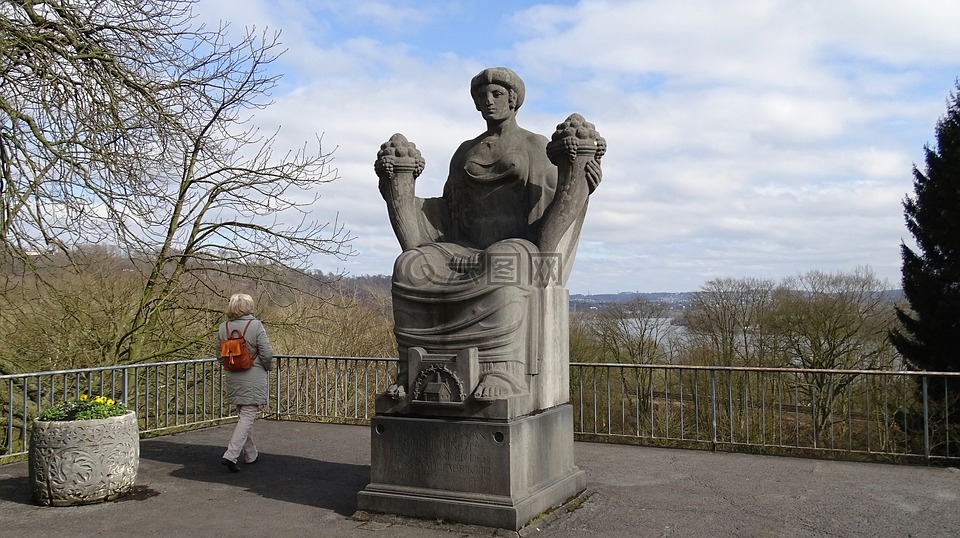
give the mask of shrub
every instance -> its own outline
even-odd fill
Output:
[[[39,420],[48,421],[74,421],[106,418],[123,415],[128,410],[122,402],[118,402],[104,396],[89,397],[83,393],[77,401],[62,403],[44,410],[38,416]]]

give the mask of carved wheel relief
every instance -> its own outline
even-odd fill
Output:
[[[467,396],[463,383],[455,373],[442,364],[434,364],[421,370],[414,381],[412,391],[413,400],[428,401],[428,394],[440,396],[436,391],[444,387],[448,390],[449,401],[456,402],[462,402],[466,400]]]

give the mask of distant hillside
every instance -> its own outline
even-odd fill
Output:
[[[612,303],[630,301],[638,298],[643,300],[668,303],[674,311],[683,310],[689,306],[695,292],[660,292],[650,293],[628,292],[622,292],[614,294],[573,294],[570,298],[571,310],[598,309]],[[887,290],[883,292],[884,299],[892,304],[904,299],[902,290],[896,290]]]
[[[570,298],[570,310],[589,310],[602,309],[607,305],[614,303],[623,302],[639,299],[654,302],[660,302],[668,304],[674,313],[684,310],[689,304],[694,292],[657,292],[653,293],[622,292],[615,294],[573,294]]]
[[[623,292],[607,294],[571,294],[570,299],[570,305],[572,310],[598,309],[612,303],[630,301],[638,298],[643,300],[668,303],[674,311],[687,308],[696,292],[690,292],[653,292],[649,293],[633,292]],[[351,284],[361,289],[377,289],[389,292],[392,280],[390,276],[384,275],[345,276],[342,282]],[[884,292],[885,299],[892,303],[902,300],[903,296],[902,290],[888,290]]]
[[[660,292],[650,293],[628,292],[620,292],[615,294],[572,294],[570,298],[571,303],[603,303],[622,302],[632,300],[636,298],[652,301],[675,302],[682,302],[688,300],[692,296],[694,292]]]

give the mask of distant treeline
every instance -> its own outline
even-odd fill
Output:
[[[671,315],[675,316],[680,314],[693,304],[699,292],[690,291],[688,292],[621,292],[613,294],[571,294],[570,299],[570,308],[574,311],[605,309],[615,305],[637,301],[662,303],[670,306]],[[903,291],[899,289],[892,290],[878,290],[882,298],[891,304],[897,304],[903,300]]]

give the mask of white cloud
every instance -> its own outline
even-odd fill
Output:
[[[428,162],[418,185],[420,196],[439,196],[450,156],[460,141],[477,135],[483,128],[468,95],[469,77],[488,65],[512,65],[528,83],[527,99],[519,115],[520,125],[547,135],[570,111],[582,112],[608,140],[603,182],[592,198],[570,287],[575,292],[690,290],[717,276],[758,276],[775,279],[813,269],[846,270],[869,264],[880,277],[899,282],[899,241],[905,237],[900,202],[912,187],[911,164],[919,163],[960,69],[960,3],[839,0],[835,2],[668,0],[588,0],[558,4],[495,2],[485,9],[503,17],[497,28],[477,28],[476,5],[462,2],[361,2],[353,12],[339,2],[283,3],[202,1],[198,10],[214,9],[242,25],[254,22],[280,27],[289,50],[281,66],[289,75],[273,106],[256,117],[260,125],[283,125],[280,143],[295,147],[321,132],[326,150],[336,148],[334,163],[342,179],[321,188],[314,218],[339,216],[355,234],[358,255],[338,265],[356,273],[389,273],[398,250],[371,167],[379,145],[396,131],[416,142]],[[471,39],[456,40],[457,28]]]

